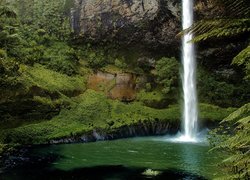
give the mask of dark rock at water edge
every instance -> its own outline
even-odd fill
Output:
[[[146,136],[162,135],[169,134],[174,134],[178,132],[180,124],[175,122],[174,123],[166,122],[161,122],[156,120],[155,122],[139,123],[140,124],[130,125],[126,125],[121,127],[117,129],[108,130],[96,129],[92,131],[85,134],[79,135],[72,135],[71,137],[63,138],[56,140],[52,140],[47,143],[49,144],[55,144],[72,143],[91,142],[109,140],[113,140],[117,139],[133,137]]]

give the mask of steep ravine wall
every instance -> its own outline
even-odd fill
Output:
[[[75,8],[73,8],[71,12],[72,28],[76,34],[86,40],[97,42],[109,42],[121,44],[135,44],[142,43],[151,47],[170,46],[178,46],[179,42],[178,38],[175,38],[176,34],[180,31],[181,27],[180,18],[180,0],[104,0],[103,1],[97,0],[75,0]]]
[[[160,55],[169,57],[172,56],[179,57],[181,48],[181,38],[176,35],[182,30],[181,24],[181,0],[97,0],[74,0],[74,8],[71,9],[71,28],[75,33],[77,41],[87,42],[91,42],[95,44],[106,43],[110,43],[124,49],[143,49],[144,55],[150,53],[154,56]],[[241,43],[237,43],[233,40],[228,42],[210,41],[203,43],[197,45],[199,51],[197,57],[203,64],[207,62],[220,62],[218,63],[210,63],[216,67],[221,66],[221,62],[225,64],[225,67],[229,66],[233,57],[237,55],[239,51],[245,44],[243,39]],[[214,1],[208,0],[197,0],[194,7],[196,20],[204,19],[217,18],[223,11],[223,7],[214,8]]]

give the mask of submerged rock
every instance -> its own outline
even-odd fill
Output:
[[[148,169],[146,170],[142,173],[144,176],[152,177],[157,176],[162,173],[160,171],[156,171],[151,169]]]

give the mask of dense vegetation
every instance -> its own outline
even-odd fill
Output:
[[[97,45],[93,43],[78,41],[70,26],[69,10],[73,5],[71,0],[28,0],[24,3],[20,0],[6,1],[0,1],[0,153],[15,144],[38,144],[70,137],[76,137],[97,129],[106,132],[112,132],[122,127],[156,121],[177,124],[180,118],[180,85],[179,68],[180,60],[176,57],[157,56],[153,58],[156,63],[152,65],[146,61],[142,63],[136,62],[140,56],[136,49],[129,51],[111,44],[101,44]],[[250,26],[248,1],[241,0],[237,1],[215,0],[214,2],[227,7],[226,9],[219,9],[224,13],[217,19],[204,20],[197,22],[191,30],[196,34],[194,41],[198,42],[206,40],[207,42],[219,39],[236,37],[233,41],[239,37],[246,38],[244,48],[231,62],[198,62],[198,86],[200,105],[200,117],[205,123],[218,122],[225,118],[222,129],[217,129],[212,141],[216,148],[232,153],[231,157],[224,162],[224,167],[232,173],[232,178],[249,178],[249,103],[249,95],[250,59],[249,36]],[[105,94],[105,90],[98,92],[88,89],[88,77],[98,70],[115,74],[124,72],[134,74],[139,77],[146,77],[147,81],[139,89],[133,102],[122,102],[110,99]],[[222,66],[226,63],[231,65],[236,75],[215,73],[218,69],[218,64]],[[244,106],[233,113],[235,107],[239,107]],[[221,136],[217,135],[222,132]]]
[[[192,41],[197,42],[213,39],[219,39],[224,40],[228,38],[244,36],[247,43],[237,56],[233,58],[232,65],[241,66],[244,73],[244,82],[248,84],[250,80],[250,70],[249,72],[250,64],[250,47],[249,43],[250,21],[250,15],[249,0],[217,0],[214,7],[223,5],[225,8],[221,13],[219,17],[215,19],[202,20],[193,25],[194,26],[187,30],[196,34],[196,37]],[[211,142],[214,147],[213,149],[220,150],[229,154],[229,157],[223,161],[222,165],[228,173],[223,179],[250,179],[250,137],[250,131],[249,127],[250,119],[250,108],[249,103],[243,106],[223,120],[220,127],[211,132],[211,137],[210,135]],[[249,102],[249,97],[247,101]]]

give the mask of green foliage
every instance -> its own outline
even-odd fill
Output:
[[[18,80],[17,77],[19,74],[18,69],[19,71],[19,64],[15,61],[12,59],[6,57],[6,53],[5,55],[4,53],[1,55],[5,56],[5,58],[0,58],[0,89],[6,89],[7,87],[16,86],[18,84]]]
[[[165,104],[164,102],[166,101],[166,97],[163,95],[161,91],[159,91],[155,90],[150,92],[143,90],[137,93],[137,95],[136,99],[141,102],[143,102],[143,104],[150,107],[154,107],[154,105],[158,106],[159,108],[161,103]]]
[[[17,19],[16,19],[17,17],[16,12],[15,14],[14,10],[7,6],[0,5],[0,48],[4,49],[8,51],[19,43],[20,38],[17,32],[18,31],[17,27],[19,26]]]
[[[78,51],[77,52],[78,58],[83,60],[87,62],[88,67],[95,69],[99,69],[104,67],[109,64],[113,64],[115,63],[116,55],[112,50],[109,49],[112,47],[102,47],[96,46],[89,44],[85,45],[81,46],[83,47],[78,47]]]
[[[224,119],[220,128],[218,128],[212,132],[210,138],[212,145],[214,145],[214,149],[222,151],[228,154],[228,157],[222,162],[222,166],[228,173],[226,177],[221,177],[224,179],[249,179],[250,177],[249,170],[250,172],[250,137],[250,102],[234,112]]]
[[[71,0],[56,0],[52,1],[48,0],[27,0],[24,4],[22,0],[19,0],[15,2],[15,4],[19,12],[19,14],[21,18],[22,23],[27,25],[35,31],[36,30],[40,29],[44,29],[48,35],[53,36],[60,40],[67,40],[71,32],[69,16],[66,16],[66,14],[69,14],[72,3],[68,2]]]
[[[17,142],[26,144],[35,143],[44,143],[49,140],[62,138],[65,137],[70,137],[75,135],[79,135],[86,133],[95,129],[105,129],[106,132],[114,130],[122,126],[128,125],[135,124],[142,121],[147,121],[152,120],[156,118],[163,120],[173,121],[177,121],[179,116],[179,111],[178,107],[174,107],[165,111],[163,110],[156,110],[140,105],[142,104],[136,103],[127,105],[117,101],[108,100],[104,95],[91,90],[88,90],[86,93],[74,99],[70,109],[65,109],[61,111],[60,115],[56,117],[49,121],[46,121],[34,124],[27,125],[12,129],[6,130],[2,135],[2,141],[7,142]]]
[[[92,51],[94,52],[90,52],[87,57],[87,59],[89,67],[94,68],[100,68],[106,65],[106,60],[104,55],[101,51],[101,53],[96,52]]]
[[[213,131],[210,136],[211,144],[216,147],[214,149],[220,150],[229,154],[229,157],[222,162],[222,165],[226,170],[228,172],[226,177],[221,177],[224,179],[250,179],[250,137],[249,139],[250,131],[250,108],[249,103],[233,113],[229,116],[222,122],[222,126]],[[220,15],[222,16],[216,19],[199,21],[190,28],[184,31],[184,33],[191,32],[196,35],[193,41],[197,42],[202,41],[213,38],[228,37],[236,36],[244,34],[248,35],[250,31],[250,15],[249,0],[215,0],[216,4],[221,5],[225,7],[227,11],[226,11]],[[246,74],[246,79],[250,78],[249,77],[249,47],[247,47],[234,58],[233,63],[234,64],[242,66],[243,64]],[[227,87],[225,83],[221,83],[220,87],[224,92],[228,92],[227,88],[234,88],[229,86]],[[223,92],[220,92],[216,95],[223,94]],[[230,98],[230,96],[226,98]]]
[[[71,75],[76,73],[76,56],[71,48],[65,43],[60,43],[57,41],[68,40],[71,32],[69,17],[70,8],[73,6],[72,1],[68,0],[59,0],[51,1],[45,0],[41,1],[35,0],[28,0],[24,3],[20,1],[3,2],[0,8],[0,48],[5,49],[7,52],[8,56],[15,58],[19,62],[31,65],[35,63],[44,63],[51,69]],[[16,7],[17,13],[7,6],[8,3],[12,7]]]
[[[157,77],[157,82],[161,85],[163,86],[162,92],[165,94],[167,94],[174,90],[176,90],[175,87],[177,86],[179,77],[179,65],[178,61],[174,58],[168,58],[164,57],[159,60],[158,60],[156,65]]]
[[[77,56],[75,53],[74,49],[70,47],[65,43],[61,42],[54,42],[50,47],[46,48],[45,52],[44,53],[43,60],[41,63],[46,65],[46,67],[47,67],[58,72],[60,72],[68,75],[72,75],[77,73]]]
[[[125,62],[125,59],[124,58],[120,59],[116,58],[114,62],[114,65],[119,68],[122,69],[127,69],[128,66],[127,65]]]
[[[4,5],[0,6],[0,17],[1,17],[16,18],[17,16],[16,12],[14,10],[7,6],[2,6]]]
[[[4,144],[0,144],[0,157],[1,159],[1,155],[4,151],[5,145]]]
[[[36,64],[32,67],[23,65],[20,66],[21,77],[19,79],[20,82],[26,86],[24,87],[30,87],[35,86],[48,91],[51,92],[65,92],[80,91],[80,92],[85,90],[86,79],[84,77],[78,76],[68,76],[45,68],[45,67],[38,64]]]
[[[249,46],[240,52],[233,60],[232,64],[235,64],[239,66],[243,66],[245,70],[246,77],[244,77],[248,80],[250,80],[250,44]]]
[[[221,11],[221,15],[216,18],[212,19],[207,19],[201,20],[195,23],[189,28],[180,33],[182,34],[187,33],[194,33],[195,35],[192,41],[197,42],[204,41],[208,39],[215,39],[222,38],[237,37],[241,35],[246,35],[247,39],[245,40],[249,40],[250,26],[250,7],[249,0],[214,0],[213,3],[214,5],[212,9],[216,10],[220,6],[225,11]],[[249,47],[245,48],[239,53],[240,54],[233,59],[233,64],[239,65],[243,65],[246,73],[246,78],[249,78],[250,69],[249,64]]]
[[[202,69],[199,69],[198,72],[197,79],[197,83],[199,100],[206,103],[213,104],[223,107],[239,107],[243,104],[248,102],[248,94],[250,93],[249,82],[245,81],[236,83],[231,83],[230,81],[222,80],[217,74],[216,76]]]
[[[214,0],[211,2],[213,6],[211,10],[218,10],[218,7],[221,8],[220,11],[221,12],[219,16],[213,19],[207,19],[201,20],[197,22],[191,27],[183,32],[181,34],[189,32],[193,33],[196,35],[193,40],[193,41],[197,42],[212,38],[225,37],[236,36],[240,34],[243,34],[247,32],[250,32],[250,18],[249,20],[250,14],[249,1],[247,0]]]
[[[17,147],[17,145],[15,144],[1,144],[0,142],[0,163],[3,163],[1,161],[2,155],[9,153],[11,153],[15,151]]]
[[[240,121],[240,119],[243,119],[245,117],[250,116],[250,103],[248,104],[246,104],[232,113],[227,117],[225,119],[223,122],[231,122],[235,123],[236,121]]]
[[[126,126],[135,125],[139,123],[162,122],[166,122],[175,125],[179,123],[180,109],[178,105],[173,105],[166,109],[156,109],[147,107],[138,102],[129,104],[125,104],[119,101],[114,101],[109,99],[103,94],[91,90],[87,90],[85,93],[77,97],[71,99],[70,104],[71,102],[70,108],[64,109],[61,111],[59,115],[50,120],[27,124],[14,128],[4,129],[0,135],[0,142],[27,144],[45,143],[51,140],[76,136],[78,137],[84,134],[92,133],[95,130],[102,130],[108,133],[115,131],[119,128]],[[207,120],[211,120],[210,117],[214,120],[220,120],[229,114],[229,110],[202,104],[201,107],[207,107],[212,111],[209,111],[205,108],[206,112],[203,117]],[[213,113],[214,115],[209,114],[209,112]]]
[[[199,110],[200,112],[199,117],[202,121],[203,122],[219,122],[229,115],[231,113],[235,111],[235,108],[221,108],[221,107],[209,104],[202,103],[200,104],[199,105]]]
[[[191,28],[190,32],[195,34],[196,35],[193,39],[192,41],[197,42],[202,41],[213,38],[227,37],[239,35],[248,32],[250,32],[250,19],[217,19],[213,20],[202,20],[198,22],[192,27]]]
[[[6,59],[7,58],[7,54],[5,50],[1,49],[0,50],[0,60]]]
[[[250,13],[249,2],[248,0],[212,0],[215,1],[215,5],[223,6],[225,7],[227,11],[224,12],[224,15],[228,15],[230,17],[250,17]]]

